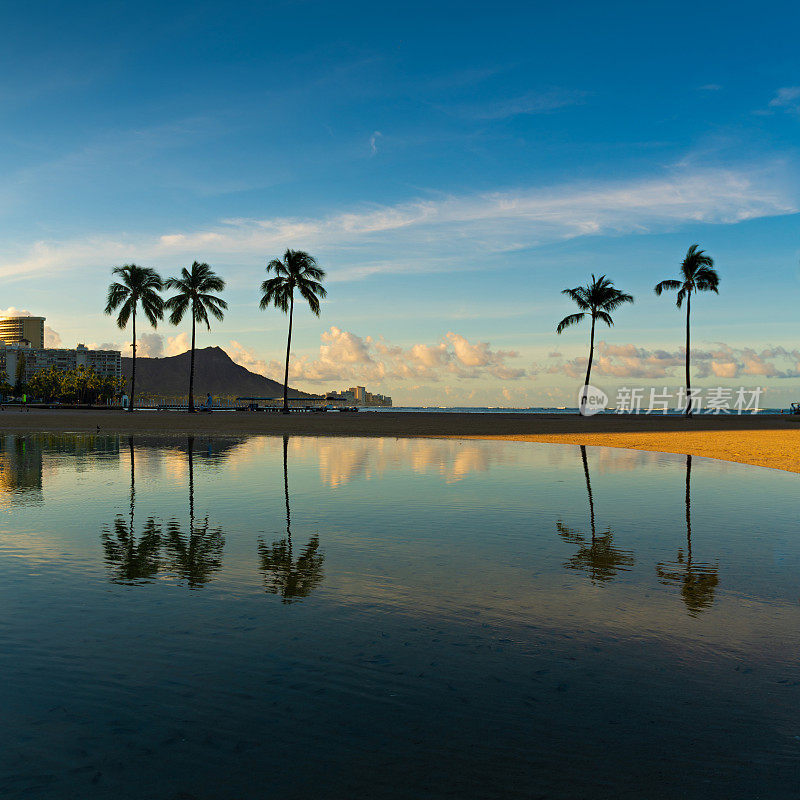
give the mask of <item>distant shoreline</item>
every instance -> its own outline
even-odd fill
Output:
[[[681,417],[605,414],[587,418],[576,415],[544,413],[455,413],[451,412],[311,413],[215,412],[211,414],[143,411],[130,414],[116,410],[54,410],[34,409],[24,412],[8,407],[0,413],[0,434],[46,432],[104,433],[217,436],[268,435],[390,437],[419,437],[502,440],[614,447],[700,456],[800,473],[800,418],[786,415],[698,415],[689,421]]]

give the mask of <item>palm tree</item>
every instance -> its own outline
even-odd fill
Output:
[[[170,323],[177,326],[181,322],[186,311],[191,309],[192,321],[192,329],[188,405],[189,413],[195,413],[193,391],[195,355],[195,332],[196,322],[205,323],[210,331],[209,313],[217,319],[222,321],[227,303],[212,293],[224,291],[225,281],[213,272],[208,264],[194,261],[190,271],[183,267],[180,278],[168,278],[165,282],[165,288],[177,290],[177,294],[167,300],[164,307],[171,312],[169,319]]]
[[[274,272],[275,276],[262,282],[261,287],[262,296],[259,307],[264,310],[271,304],[289,315],[289,322],[285,369],[283,413],[288,413],[288,377],[291,343],[294,300],[295,288],[307,302],[311,310],[316,316],[320,316],[320,299],[325,298],[327,293],[320,281],[325,278],[326,272],[318,267],[315,258],[305,252],[287,249],[282,260],[274,259],[267,264],[266,270],[268,274]]]
[[[291,520],[288,480],[288,436],[283,436],[283,457],[287,536],[274,542],[269,546],[260,538],[258,547],[260,568],[264,575],[265,588],[268,593],[281,595],[283,603],[289,604],[300,598],[308,597],[311,593],[323,580],[324,555],[319,550],[319,537],[314,534],[295,560],[292,541]]]
[[[658,297],[665,291],[677,290],[677,307],[681,309],[684,299],[686,300],[686,381],[687,401],[685,414],[688,418],[692,416],[691,388],[690,383],[690,309],[692,292],[712,291],[718,294],[719,276],[714,267],[713,259],[698,248],[698,244],[693,244],[687,251],[686,255],[680,267],[680,280],[663,280],[655,286],[655,292]]]
[[[132,362],[131,393],[129,411],[134,411],[136,360],[136,311],[140,302],[144,314],[153,327],[157,327],[157,322],[163,318],[164,301],[158,293],[163,287],[162,279],[154,269],[131,264],[112,269],[112,275],[117,275],[122,279],[109,285],[105,313],[110,315],[119,308],[116,323],[120,329],[124,329],[129,319],[132,319]]]
[[[586,401],[587,391],[585,387],[589,385],[593,358],[595,327],[597,319],[603,322],[610,327],[614,324],[610,314],[624,303],[633,303],[634,299],[632,295],[625,293],[614,287],[612,282],[603,275],[597,278],[592,273],[592,280],[588,285],[563,290],[562,293],[570,297],[580,309],[580,313],[571,314],[560,321],[556,330],[557,334],[561,334],[565,329],[582,321],[587,314],[591,317],[590,350],[584,387],[580,400],[580,411],[582,411]]]

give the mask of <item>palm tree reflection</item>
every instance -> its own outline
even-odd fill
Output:
[[[692,551],[691,528],[691,478],[692,456],[687,454],[686,461],[685,510],[687,542],[686,553],[679,549],[676,561],[659,563],[655,568],[661,584],[672,586],[680,586],[682,598],[690,616],[697,616],[713,604],[715,592],[718,582],[718,564],[694,562]]]
[[[268,593],[280,595],[283,603],[290,603],[302,598],[308,597],[323,579],[324,554],[319,551],[319,538],[314,534],[295,560],[294,556],[291,529],[291,516],[288,483],[288,436],[283,436],[283,456],[287,535],[268,546],[262,538],[259,542],[258,548],[260,567],[263,573],[265,588]]]
[[[584,534],[568,527],[560,519],[556,524],[559,535],[563,541],[579,547],[578,551],[563,564],[565,568],[581,571],[587,573],[592,583],[609,581],[615,578],[618,572],[630,569],[635,564],[632,552],[613,547],[613,535],[609,526],[599,535],[596,531],[595,515],[586,448],[585,446],[580,446],[588,497],[591,538],[588,541]]]
[[[170,567],[179,577],[185,580],[190,588],[200,588],[212,579],[213,574],[221,568],[225,540],[221,527],[210,527],[207,515],[201,522],[195,523],[194,504],[193,459],[194,437],[189,436],[187,446],[189,482],[189,533],[185,536],[177,519],[171,519],[167,526],[167,534],[164,544],[168,555]]]
[[[112,581],[120,583],[133,584],[150,581],[155,578],[161,563],[161,528],[152,517],[145,522],[143,534],[137,541],[134,522],[135,506],[135,466],[133,438],[128,438],[131,469],[130,502],[129,521],[121,515],[117,516],[113,524],[113,530],[104,530],[101,535],[106,562],[112,572]]]

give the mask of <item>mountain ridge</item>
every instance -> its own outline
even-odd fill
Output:
[[[195,349],[195,367],[194,390],[196,402],[200,402],[207,394],[262,397],[283,397],[283,384],[253,372],[234,362],[224,350],[217,346]],[[188,389],[190,362],[190,351],[178,355],[156,358],[136,357],[136,393],[163,395],[187,395]],[[122,357],[122,373],[129,383],[132,369],[132,358]],[[318,396],[290,388],[287,396],[297,399],[310,399]]]

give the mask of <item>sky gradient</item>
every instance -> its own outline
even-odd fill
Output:
[[[198,346],[219,344],[244,366],[280,379],[287,320],[278,312],[257,310],[265,263],[288,247],[311,251],[328,272],[329,297],[318,320],[301,307],[295,318],[292,384],[313,392],[361,384],[412,405],[573,405],[585,366],[589,329],[583,325],[556,337],[555,326],[572,308],[560,292],[603,272],[637,301],[617,311],[615,328],[599,330],[593,382],[612,395],[620,385],[677,386],[682,382],[683,316],[670,296],[654,297],[653,284],[675,275],[686,248],[696,241],[714,258],[721,277],[720,294],[700,296],[693,305],[698,385],[766,387],[768,406],[800,399],[800,346],[797,342],[800,240],[800,65],[796,37],[800,13],[795,3],[437,3],[211,3],[2,5],[0,117],[0,306],[47,316],[50,342],[124,345],[127,336],[102,314],[111,267],[133,261],[171,275],[194,260],[207,261],[228,281],[226,321],[198,336]],[[186,330],[164,325],[143,335],[143,353],[170,354],[186,349]]]

